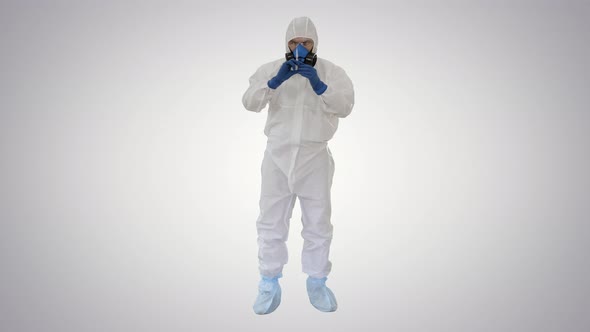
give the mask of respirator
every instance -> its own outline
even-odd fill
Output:
[[[307,50],[302,44],[298,44],[296,48],[291,52],[287,52],[285,55],[287,61],[293,59],[295,59],[312,66],[315,66],[317,60],[317,56],[316,54],[312,52]]]

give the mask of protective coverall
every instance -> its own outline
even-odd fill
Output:
[[[262,181],[259,205],[260,211],[257,221],[259,270],[261,275],[271,278],[281,274],[284,265],[288,260],[286,241],[288,237],[289,224],[296,198],[299,198],[302,215],[304,245],[302,253],[303,272],[314,278],[322,278],[328,275],[331,269],[329,253],[333,230],[331,222],[331,198],[330,193],[334,171],[334,161],[327,144],[338,128],[338,121],[351,113],[354,102],[353,84],[343,69],[329,61],[319,57],[314,67],[327,88],[321,95],[317,95],[310,86],[309,80],[300,75],[294,75],[275,89],[268,88],[267,82],[274,77],[286,59],[282,58],[263,65],[249,78],[250,85],[243,97],[243,105],[248,111],[259,112],[268,106],[268,113],[264,132],[268,139],[261,168]],[[314,23],[307,17],[294,18],[287,28],[285,43],[286,51],[290,52],[288,42],[294,38],[305,37],[314,40],[312,52],[317,54],[318,38]]]

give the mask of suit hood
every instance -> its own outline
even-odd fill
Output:
[[[309,38],[313,40],[314,44],[312,51],[313,53],[317,53],[318,42],[318,38],[316,28],[314,24],[309,17],[300,17],[294,18],[288,26],[286,33],[286,38],[285,42],[286,52],[290,52],[288,42],[294,38],[301,37]]]

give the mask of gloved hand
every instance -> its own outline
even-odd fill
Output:
[[[323,82],[322,82],[318,76],[317,71],[313,66],[304,63],[298,62],[299,68],[297,72],[303,76],[309,79],[311,87],[317,95],[321,95],[327,89],[327,85]]]
[[[297,72],[293,69],[298,65],[294,59],[292,59],[283,63],[280,68],[276,76],[271,79],[267,82],[268,88],[275,89],[279,86],[285,81],[287,80]]]

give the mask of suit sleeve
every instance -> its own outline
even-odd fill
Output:
[[[328,86],[326,90],[321,96],[325,105],[324,111],[340,118],[345,118],[350,114],[354,105],[354,91],[352,82],[348,76],[342,68],[336,66],[327,76],[325,83]]]
[[[258,69],[249,79],[250,84],[242,99],[243,104],[246,109],[253,112],[259,112],[264,109],[272,97],[275,90],[269,88],[267,83],[272,77],[263,66]]]

